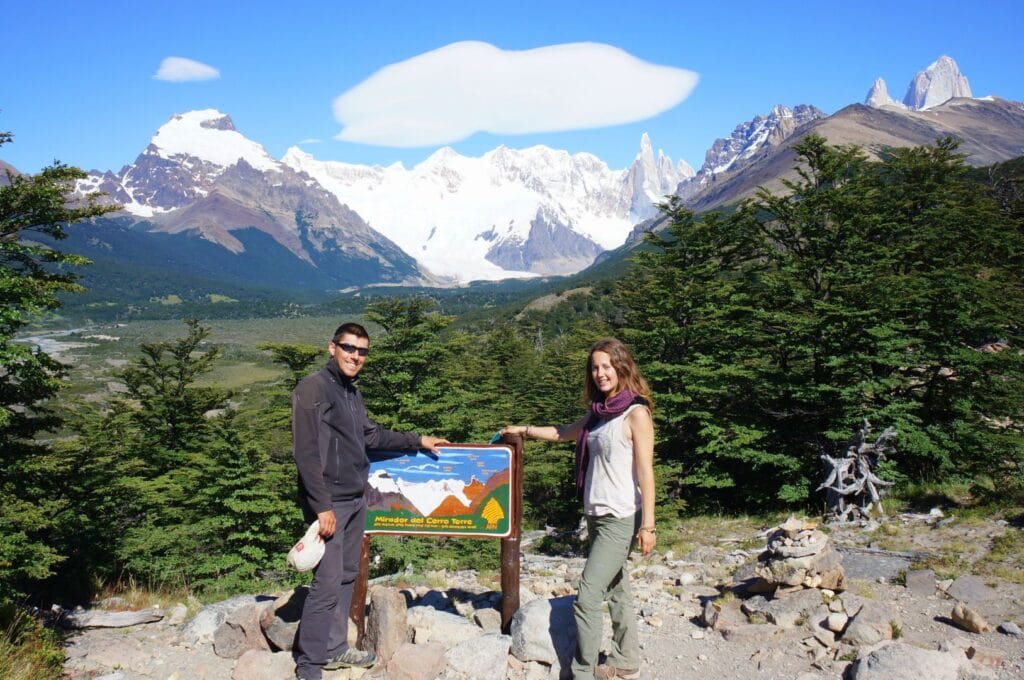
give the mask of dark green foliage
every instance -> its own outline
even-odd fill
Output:
[[[621,332],[637,351],[658,395],[658,459],[678,474],[659,474],[664,493],[709,506],[756,509],[781,503],[806,503],[819,477],[818,455],[848,440],[863,419],[899,430],[896,472],[918,480],[997,469],[1001,478],[1021,483],[1022,443],[1019,427],[994,424],[1022,420],[1020,326],[1024,313],[1021,230],[979,184],[968,180],[953,142],[941,141],[932,147],[888,151],[874,164],[856,148],[832,147],[813,135],[795,146],[803,165],[783,196],[763,191],[732,214],[695,217],[675,202],[666,207],[671,221],[666,234],[649,237],[653,250],[639,254],[636,274],[622,282],[618,297],[627,311]],[[1008,343],[1010,351],[981,351],[995,341]]]
[[[293,389],[303,377],[307,375],[314,363],[325,355],[325,350],[321,347],[305,344],[290,344],[274,342],[266,342],[259,345],[259,349],[271,352],[274,362],[281,365],[289,371],[289,378],[286,386],[289,391]]]
[[[63,536],[63,543],[76,558],[62,579],[68,583],[94,577],[113,582],[127,576],[154,586],[189,587],[199,591],[251,588],[265,571],[283,568],[283,555],[302,524],[294,499],[294,467],[290,460],[274,460],[228,402],[228,392],[194,385],[220,353],[217,347],[202,348],[209,330],[189,320],[185,336],[173,341],[142,344],[141,354],[123,373],[129,401],[112,401],[104,411],[81,410],[78,439],[61,444],[57,450],[81,467],[65,493],[71,500],[75,531]]]
[[[41,236],[56,242],[67,237],[70,224],[106,213],[117,207],[101,205],[96,194],[69,204],[67,199],[76,181],[86,175],[79,169],[57,163],[32,176],[7,174],[0,178],[0,498],[0,601],[24,592],[29,582],[47,577],[62,558],[61,551],[47,539],[64,501],[51,493],[52,461],[46,459],[45,449],[34,440],[38,434],[59,424],[44,402],[55,395],[63,383],[64,367],[50,356],[27,344],[12,341],[16,334],[41,313],[59,307],[58,293],[80,290],[66,267],[88,263],[84,258],[38,243]],[[0,146],[12,140],[10,133],[0,133]]]

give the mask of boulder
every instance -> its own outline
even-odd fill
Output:
[[[365,629],[365,645],[374,651],[381,662],[386,664],[398,648],[407,641],[407,611],[406,600],[396,588],[376,587],[370,592],[370,610]]]
[[[574,597],[568,596],[547,600],[535,600],[520,608],[513,616],[511,624],[511,654],[522,661],[539,661],[552,666],[556,665],[566,669],[570,667],[576,644],[576,629],[573,611]]]
[[[278,598],[271,606],[266,607],[260,621],[261,628],[273,648],[282,651],[291,651],[294,646],[303,606],[309,589],[304,586],[295,589]]]
[[[753,642],[758,643],[770,640],[777,635],[782,632],[782,628],[772,624],[738,624],[740,625],[730,626],[721,629],[721,633],[725,640],[732,642],[740,641],[743,642]]]
[[[834,633],[841,634],[847,625],[849,618],[845,612],[831,612],[827,618],[827,628]]]
[[[477,609],[473,615],[474,622],[483,629],[487,631],[500,631],[501,627],[501,613],[495,609],[491,608]]]
[[[182,603],[178,603],[171,607],[168,617],[168,623],[172,625],[182,625],[187,621],[188,609],[186,605]]]
[[[417,606],[408,609],[407,620],[408,625],[412,630],[412,639],[417,645],[433,641],[449,647],[469,639],[478,637],[484,633],[478,626],[455,614],[441,611],[428,607]]]
[[[445,646],[436,642],[428,642],[423,644],[406,643],[397,649],[386,666],[387,677],[391,680],[433,680],[441,675],[446,668]]]
[[[996,598],[997,594],[995,590],[985,584],[978,576],[967,575],[955,579],[946,590],[947,595],[971,606],[976,607]]]
[[[512,637],[498,633],[487,633],[477,638],[460,643],[448,649],[445,655],[448,668],[445,676],[454,680],[505,680],[508,670],[508,657],[511,646]]]
[[[89,610],[73,613],[66,616],[66,621],[72,626],[78,628],[120,628],[161,621],[164,617],[163,612],[157,607],[144,610],[134,611],[121,611]]]
[[[990,630],[990,626],[982,616],[962,602],[957,602],[952,611],[951,615],[952,621],[965,630],[974,633],[981,633]]]
[[[998,630],[1002,633],[1017,638],[1024,638],[1024,631],[1015,623],[1011,621],[1007,621],[998,626]]]
[[[930,569],[908,571],[905,578],[905,586],[907,591],[912,594],[923,597],[934,595],[936,591],[936,579],[934,571]]]
[[[217,628],[214,634],[214,651],[219,657],[237,659],[248,650],[259,650],[270,651],[269,643],[263,633],[260,623],[261,618],[265,609],[273,605],[266,603],[244,605],[228,615],[223,624]]]
[[[850,680],[919,680],[923,678],[930,680],[958,680],[969,672],[969,662],[963,654],[922,649],[906,644],[896,642],[886,644],[872,650],[863,652],[851,666],[849,674]]]
[[[188,645],[193,646],[197,644],[213,641],[214,633],[225,620],[228,615],[243,605],[259,602],[270,601],[274,598],[262,596],[241,595],[203,607],[191,620],[184,625],[181,632],[183,641]]]
[[[848,623],[842,637],[842,641],[849,644],[857,646],[865,647],[879,643],[884,639],[882,634],[876,626],[864,621],[858,621],[855,619]]]
[[[247,650],[237,660],[232,671],[231,680],[276,680],[293,677],[295,672],[295,663],[291,654],[287,652],[274,652],[263,650]]]

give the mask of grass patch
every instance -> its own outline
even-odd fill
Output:
[[[915,570],[930,569],[934,571],[939,580],[950,578],[955,578],[961,575],[972,571],[971,565],[957,552],[945,546],[933,557],[926,559],[912,561],[911,568]]]
[[[1008,528],[1005,533],[993,538],[989,552],[976,563],[977,570],[984,574],[997,577],[1004,580],[1019,584],[1024,584],[1024,563],[1021,558],[1024,553],[1024,531],[1013,528]]]
[[[63,667],[64,655],[60,640],[56,633],[47,629],[29,613],[13,604],[7,603],[0,605],[0,678],[7,680],[55,680],[60,677]]]

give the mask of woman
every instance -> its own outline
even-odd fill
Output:
[[[627,558],[635,538],[645,556],[655,547],[652,399],[649,388],[627,347],[615,338],[600,340],[591,347],[586,367],[585,394],[591,405],[588,414],[569,426],[507,426],[503,432],[548,441],[576,441],[576,484],[583,501],[590,546],[574,609],[577,631],[577,645],[572,666],[574,680],[638,678],[640,662],[637,627],[627,569]],[[597,665],[602,635],[602,603],[607,599],[613,627],[612,649],[605,664]]]

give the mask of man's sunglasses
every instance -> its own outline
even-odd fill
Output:
[[[332,341],[334,345],[341,349],[345,352],[350,354],[358,352],[359,356],[366,357],[369,353],[369,347],[361,347],[348,343],[340,343],[336,341]]]

